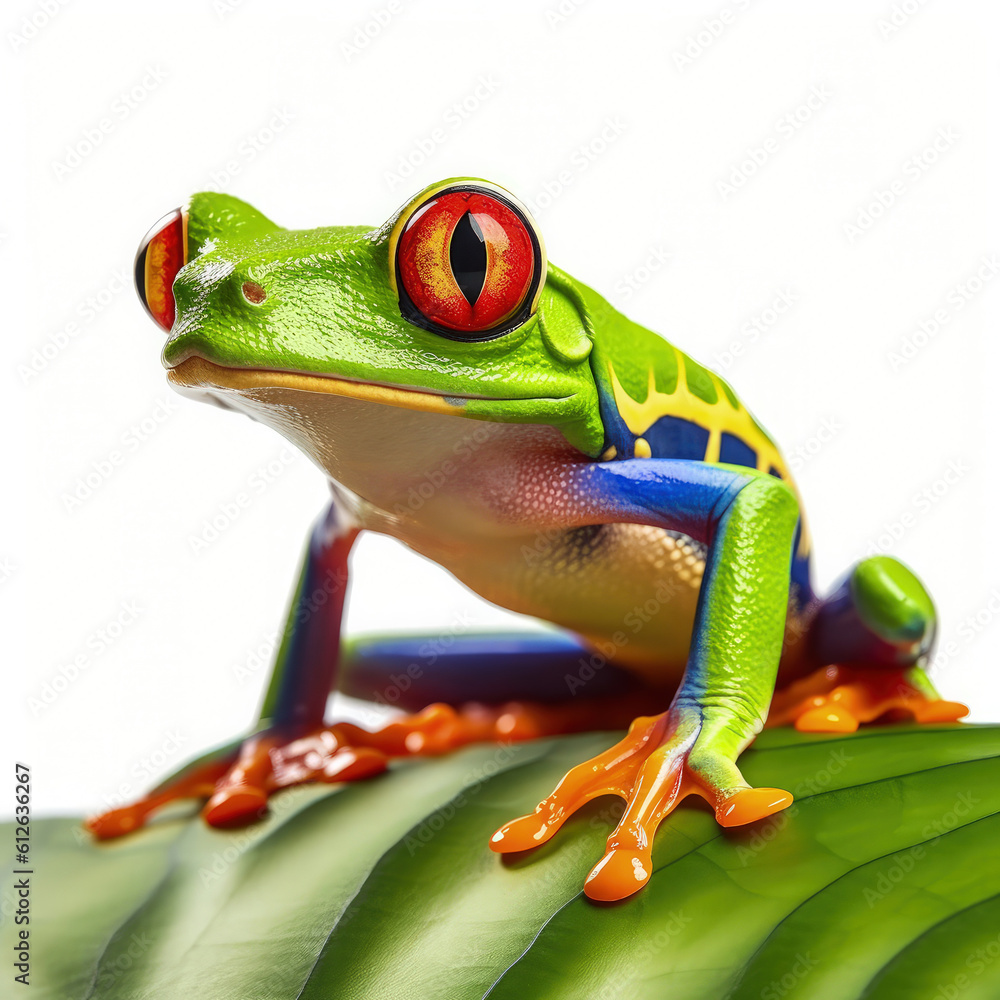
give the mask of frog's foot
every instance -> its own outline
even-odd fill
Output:
[[[195,763],[144,798],[88,820],[86,826],[98,839],[111,839],[140,828],[161,807],[181,799],[208,799],[201,813],[208,825],[223,827],[242,825],[265,815],[270,795],[285,787],[310,782],[338,783],[368,778],[384,771],[392,758],[420,755],[440,755],[474,741],[520,741],[548,735],[592,729],[599,725],[624,726],[635,715],[638,695],[627,695],[619,699],[583,700],[558,707],[514,702],[499,706],[469,704],[457,709],[445,704],[433,704],[417,714],[400,717],[373,732],[347,722],[296,733],[275,729],[265,730],[236,745]]]
[[[618,900],[635,892],[645,884],[652,872],[651,853],[654,834],[661,821],[689,794],[701,795],[714,809],[717,821],[727,827],[754,822],[786,807],[793,801],[790,793],[777,788],[751,788],[740,774],[732,756],[716,748],[719,740],[708,733],[697,708],[676,708],[657,716],[635,718],[626,737],[610,749],[569,771],[551,794],[532,813],[509,822],[494,833],[490,846],[497,853],[519,852],[539,846],[549,840],[576,809],[600,795],[615,794],[626,800],[627,807],[617,828],[609,837],[605,856],[591,871],[585,883],[585,894],[596,900]]]
[[[144,826],[148,818],[160,808],[176,800],[209,797],[213,792],[217,782],[226,774],[236,759],[236,750],[227,748],[191,764],[176,776],[146,796],[125,806],[113,809],[87,819],[84,824],[94,837],[101,840],[112,839],[129,833]]]
[[[336,731],[332,728],[290,741],[276,731],[262,732],[248,739],[232,752],[223,751],[195,764],[139,800],[88,819],[84,825],[98,840],[112,839],[138,830],[161,808],[174,802],[191,799],[208,800],[201,814],[208,824],[219,827],[240,825],[263,817],[267,811],[269,795],[280,788],[296,783],[296,775],[301,774],[300,780],[344,781],[366,777],[385,768],[384,758],[377,753],[356,750],[338,741]],[[308,750],[321,756],[306,757]]]
[[[861,723],[871,722],[882,717],[911,717],[918,723],[954,722],[968,714],[969,709],[962,703],[942,700],[920,668],[848,667],[834,665],[817,671],[775,694],[767,722],[768,727],[792,724],[802,732],[854,732]]]

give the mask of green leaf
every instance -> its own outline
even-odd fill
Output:
[[[32,826],[32,998],[198,998],[202,1000],[417,1000],[481,998],[496,1000],[788,998],[994,998],[1000,995],[1000,727],[965,726],[867,728],[849,737],[807,736],[788,730],[767,731],[740,761],[748,781],[791,789],[797,796],[792,808],[749,827],[726,831],[693,799],[667,819],[657,836],[654,874],[645,890],[620,904],[594,905],[580,890],[622,808],[614,799],[599,800],[576,815],[553,841],[532,853],[504,861],[487,849],[488,837],[499,824],[531,808],[570,766],[609,746],[614,735],[595,733],[507,746],[479,745],[443,758],[401,763],[380,778],[348,786],[295,788],[274,798],[270,819],[245,831],[207,829],[189,808],[117,843],[93,844],[72,819],[42,820]],[[4,955],[13,954],[10,880],[4,894]]]

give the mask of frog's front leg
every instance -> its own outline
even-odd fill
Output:
[[[194,761],[138,801],[91,818],[86,825],[99,838],[119,836],[143,825],[150,815],[165,804],[183,798],[208,798],[204,813],[207,822],[219,825],[261,813],[274,782],[273,752],[296,737],[323,724],[324,711],[338,659],[341,619],[347,584],[347,559],[358,530],[345,523],[332,504],[313,526],[259,721],[251,737],[217,749]],[[344,754],[336,763],[346,772],[378,769],[378,760],[364,753],[352,760]]]
[[[600,719],[608,720],[608,701],[598,706],[574,705],[568,709],[512,703],[491,706],[432,704],[417,713],[396,718],[374,732],[346,723],[324,724],[325,707],[342,657],[341,620],[348,583],[348,557],[358,532],[331,507],[313,528],[259,720],[251,737],[220,748],[191,763],[140,800],[90,819],[87,827],[101,839],[118,837],[142,826],[151,815],[166,804],[181,799],[206,799],[202,815],[211,826],[229,826],[254,820],[265,812],[270,794],[282,788],[309,781],[339,782],[369,777],[385,769],[391,757],[440,753],[473,741],[530,738],[546,732],[562,732],[595,727]],[[610,725],[623,721],[612,715]]]
[[[686,672],[669,710],[658,716],[635,719],[627,736],[608,751],[570,771],[535,811],[498,829],[490,844],[498,852],[521,851],[546,842],[579,806],[600,795],[612,793],[627,799],[625,814],[607,842],[607,853],[588,876],[585,891],[592,899],[619,899],[639,889],[650,876],[652,839],[658,825],[686,794],[699,794],[713,806],[718,822],[728,827],[760,819],[791,804],[792,795],[777,788],[751,788],[737,768],[737,757],[762,729],[775,683],[787,610],[792,543],[799,514],[794,494],[776,478],[738,467],[669,460],[628,460],[580,468],[567,495],[579,497],[580,517],[650,524],[682,532],[709,545]]]

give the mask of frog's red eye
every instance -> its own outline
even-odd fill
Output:
[[[395,244],[395,273],[402,311],[408,320],[458,339],[480,340],[495,337],[522,323],[533,310],[544,271],[544,256],[537,233],[526,212],[497,192],[473,186],[443,188],[410,212]]]
[[[139,297],[150,316],[169,333],[174,321],[175,307],[172,286],[177,274],[186,262],[186,220],[182,210],[176,209],[165,216],[150,230],[140,244],[135,261],[135,283]]]

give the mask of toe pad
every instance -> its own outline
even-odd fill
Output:
[[[794,798],[789,792],[775,788],[762,787],[742,789],[722,801],[716,809],[716,818],[720,825],[727,827],[739,826],[762,819],[789,806]]]

